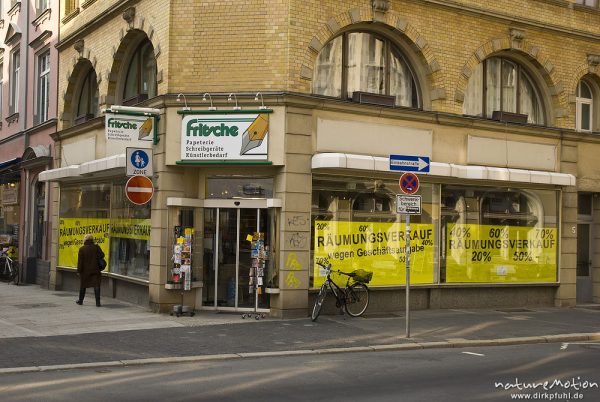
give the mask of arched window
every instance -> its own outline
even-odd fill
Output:
[[[154,55],[154,50],[150,41],[145,39],[138,47],[134,53],[129,64],[123,92],[123,105],[130,105],[138,103],[152,97],[156,96],[157,92],[156,73],[156,61]]]
[[[586,82],[582,80],[578,83],[576,99],[576,127],[577,131],[586,131],[591,132],[593,125],[593,97],[592,90]]]
[[[92,68],[90,68],[83,81],[77,100],[77,106],[75,124],[79,124],[97,116],[98,110],[98,89],[96,71]]]
[[[463,106],[463,114],[505,120],[502,116],[511,115],[523,118],[523,122],[542,125],[546,123],[541,100],[533,81],[521,65],[505,58],[493,57],[483,61],[475,70],[469,80],[466,90]],[[516,119],[511,121],[520,121]]]
[[[355,93],[361,92],[392,96],[396,106],[413,107],[419,107],[420,103],[417,83],[414,74],[401,51],[388,39],[366,32],[348,32],[335,38],[324,46],[318,55],[314,71],[313,82],[313,93],[321,95],[351,99]]]

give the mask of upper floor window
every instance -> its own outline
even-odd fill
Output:
[[[64,0],[64,15],[66,16],[70,14],[75,11],[78,6],[78,0]]]
[[[38,14],[44,11],[49,8],[49,0],[35,0],[36,12]]]
[[[507,59],[499,57],[492,57],[481,62],[471,76],[467,85],[463,107],[463,113],[467,115],[483,116],[491,119],[495,112],[513,113],[525,116],[527,123],[544,125],[544,114],[541,101],[538,92],[532,80],[521,65]]]
[[[4,115],[3,104],[4,99],[3,95],[4,81],[4,64],[0,62],[0,122]],[[1,124],[0,127],[1,129]]]
[[[75,124],[78,124],[86,121],[96,116],[98,111],[98,97],[99,93],[96,74],[94,69],[90,68],[85,77],[78,95],[77,102],[77,106]]]
[[[593,96],[591,87],[583,80],[578,83],[576,98],[576,131],[586,131],[591,132],[593,128]]]
[[[150,98],[156,96],[157,92],[156,71],[156,61],[154,55],[154,50],[150,41],[146,39],[142,43],[136,50],[133,55],[129,64],[123,94],[123,105],[129,105],[138,103]]]
[[[350,32],[338,36],[324,46],[318,55],[314,71],[313,84],[313,93],[323,95],[351,99],[355,91],[394,96],[396,106],[418,107],[420,103],[417,84],[414,74],[401,51],[389,40],[371,33],[361,32]]]
[[[20,53],[21,52],[17,51],[11,54],[11,63],[10,86],[10,101],[9,105],[10,115],[18,113],[19,93],[19,87],[20,65]]]
[[[48,50],[37,57],[37,82],[36,105],[35,123],[42,123],[48,119],[49,98],[50,80],[50,51]]]
[[[582,5],[590,7],[594,7],[597,8],[598,6],[598,0],[576,0],[576,3]]]

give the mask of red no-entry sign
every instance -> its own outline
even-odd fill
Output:
[[[419,188],[419,179],[415,174],[410,172],[406,172],[401,176],[399,181],[400,189],[406,194],[413,194],[417,192]]]
[[[138,175],[130,178],[127,182],[125,188],[125,192],[128,199],[133,203],[139,205],[145,204],[151,200],[153,195],[154,190],[153,185],[151,180],[145,176]]]

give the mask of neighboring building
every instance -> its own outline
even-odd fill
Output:
[[[2,1],[0,3],[0,38],[2,42],[0,49],[0,189],[1,193],[0,228],[0,247],[11,245],[18,249],[18,259],[21,265],[21,281],[48,286],[50,267],[50,226],[49,183],[38,182],[38,173],[52,167],[52,155],[53,141],[50,135],[56,132],[57,121],[56,116],[58,53],[55,47],[58,37],[59,22],[58,18],[59,0]]]
[[[53,169],[42,173],[42,180],[53,182],[52,249],[52,287],[75,290],[77,249],[84,234],[93,232],[107,253],[109,266],[103,277],[104,293],[168,312],[175,303],[217,310],[248,311],[256,307],[278,317],[305,316],[323,278],[316,262],[327,260],[343,272],[362,267],[373,270],[371,309],[383,311],[403,308],[405,276],[405,216],[397,214],[400,172],[390,170],[390,155],[422,156],[422,167],[430,157],[430,172],[420,176],[421,214],[411,216],[411,298],[414,308],[572,306],[577,303],[600,302],[599,221],[600,155],[600,12],[596,4],[577,4],[568,0],[480,1],[323,0],[241,1],[64,1],[60,34],[59,121]],[[124,196],[145,197],[143,181],[128,188],[126,174],[137,171],[150,175],[155,191],[151,203],[132,203]],[[154,172],[145,171],[151,159]]]

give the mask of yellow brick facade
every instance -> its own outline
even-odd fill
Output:
[[[193,109],[207,109],[202,94],[212,93],[219,108],[231,108],[226,94],[237,93],[244,108],[256,107],[255,92],[265,93],[265,103],[276,108],[272,121],[277,121],[280,154],[269,156],[274,163],[273,169],[249,169],[250,174],[274,176],[276,197],[282,199],[282,221],[291,216],[311,219],[311,158],[318,152],[317,137],[319,118],[388,125],[432,132],[431,160],[451,164],[470,165],[468,145],[471,137],[527,143],[556,148],[556,164],[548,171],[576,176],[578,188],[568,187],[561,191],[561,218],[560,284],[546,292],[556,305],[569,306],[575,304],[577,236],[577,192],[600,193],[600,171],[593,155],[600,147],[597,137],[574,132],[577,84],[585,74],[600,84],[600,10],[578,6],[569,0],[440,1],[436,0],[403,1],[341,0],[150,0],[128,1],[88,1],[78,14],[64,17],[60,37],[59,111],[63,111],[60,126],[73,136],[74,76],[81,57],[90,61],[98,76],[101,109],[120,102],[118,82],[125,73],[124,59],[137,32],[148,37],[154,48],[157,66],[158,96],[142,105],[161,109],[160,142],[155,148],[159,191],[153,210],[153,232],[149,298],[157,310],[163,311],[180,296],[164,291],[167,248],[165,205],[168,196],[203,199],[205,179],[222,171],[214,165],[198,169],[178,167],[180,118],[174,111],[182,106],[174,98],[182,92]],[[375,31],[406,48],[420,81],[423,102],[421,111],[362,105],[312,96],[312,75],[319,50],[337,35],[350,30]],[[520,126],[462,117],[466,85],[475,68],[488,56],[512,54],[529,66],[540,85],[540,96],[545,99],[547,127]],[[309,292],[310,243],[299,249],[282,246],[279,262],[281,294],[273,294],[270,307],[275,316],[305,316]],[[282,224],[279,230],[282,243],[299,234],[310,239],[310,226],[294,230]],[[431,290],[420,306],[444,305],[440,290]],[[594,300],[600,300],[600,260],[594,255],[595,283]],[[516,301],[531,298],[513,287],[498,295]],[[288,269],[285,264],[292,253],[301,262],[302,270]],[[382,157],[403,144],[391,144],[372,156]],[[128,23],[122,15],[133,7],[135,12]],[[239,174],[239,168],[230,167],[227,174]],[[388,5],[378,10],[373,3]],[[545,291],[529,289],[536,295]]]

